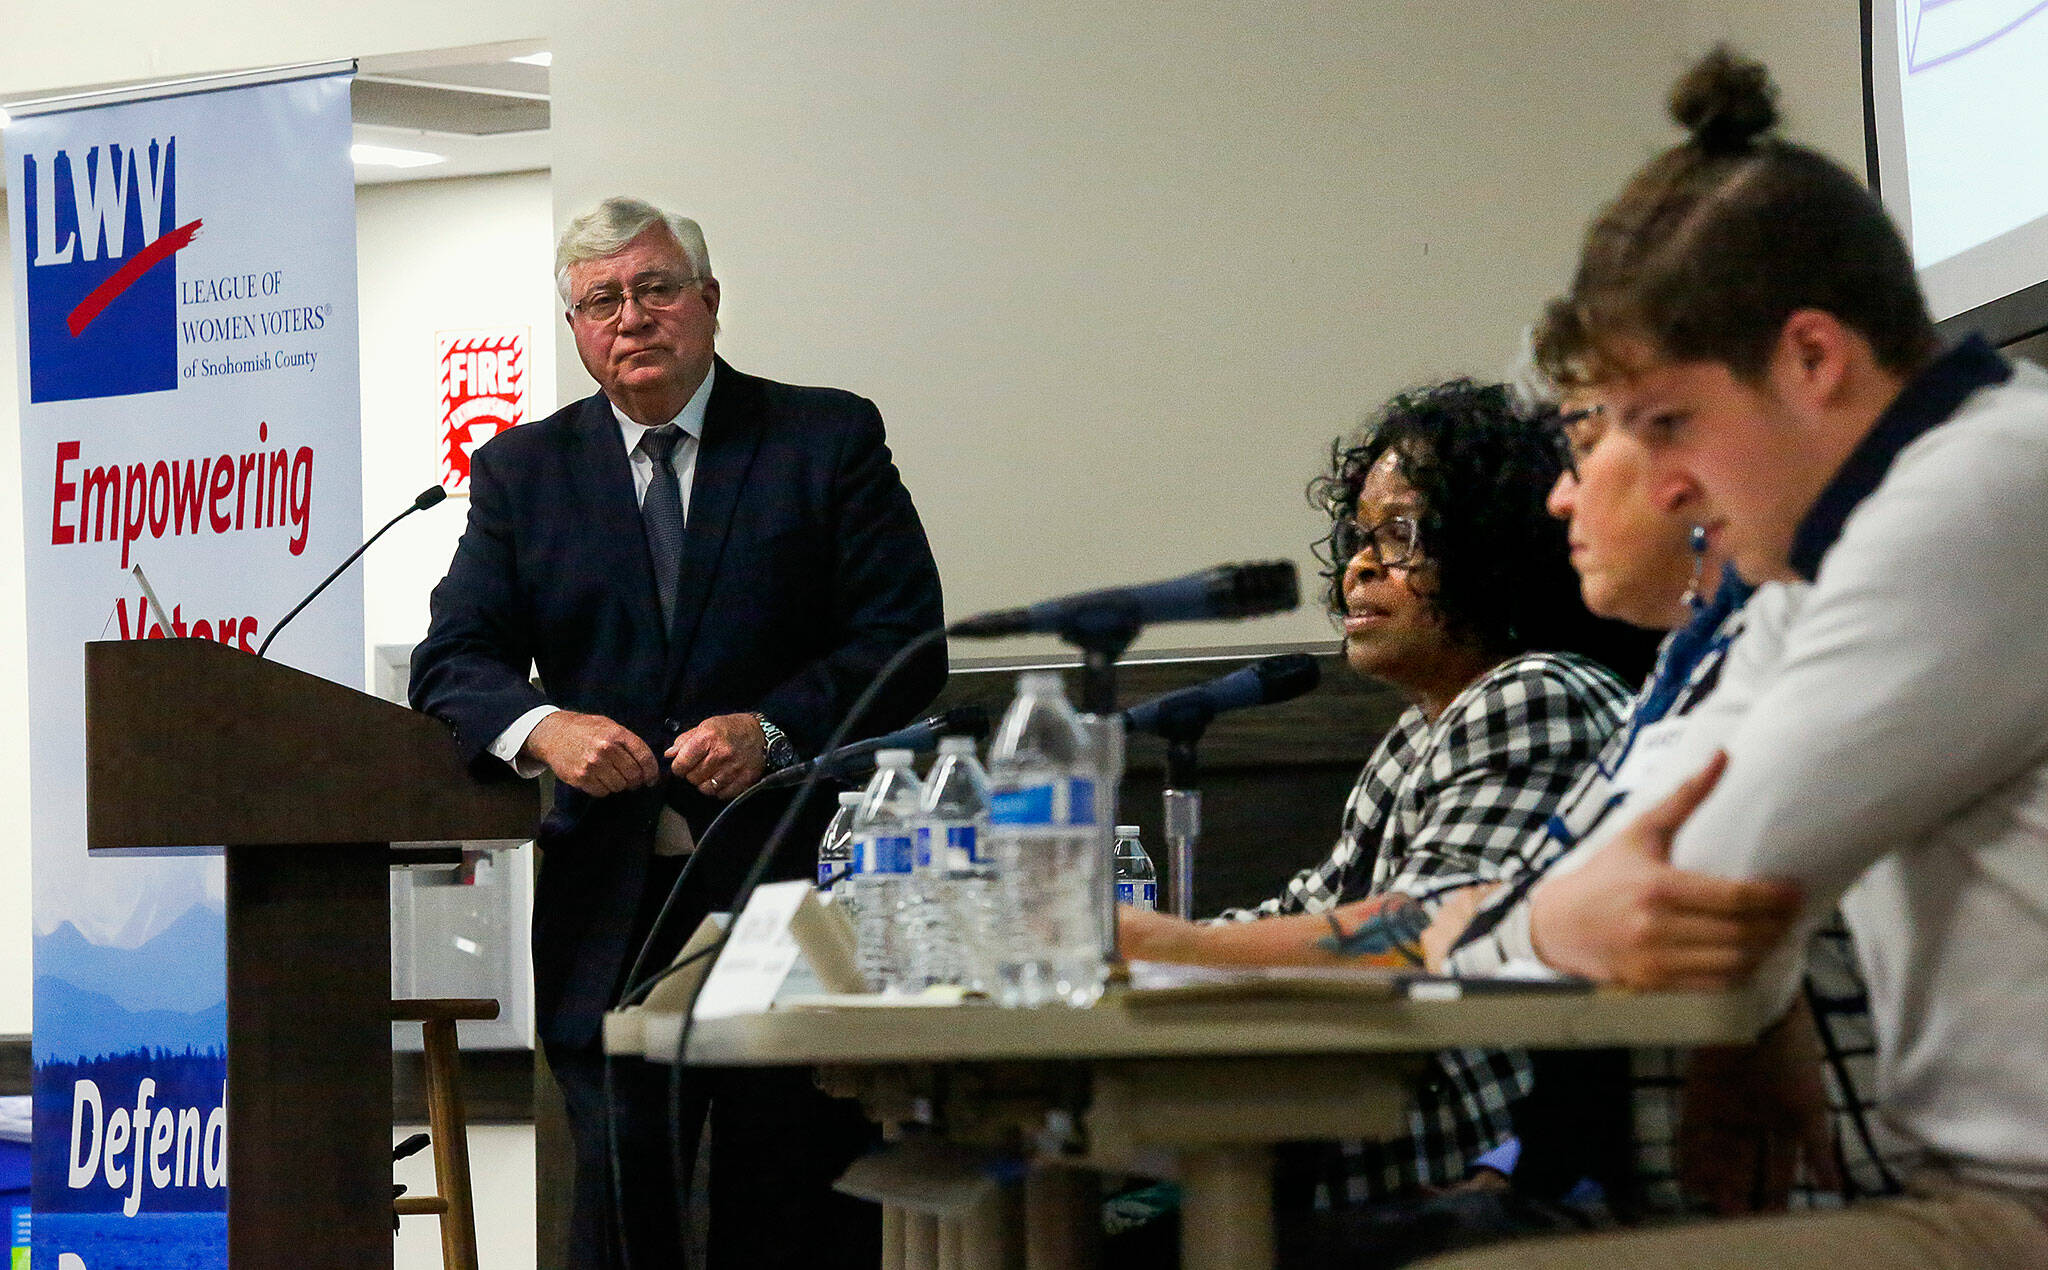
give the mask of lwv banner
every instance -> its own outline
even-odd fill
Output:
[[[130,1270],[226,1264],[224,881],[219,858],[88,859],[85,832],[82,646],[89,640],[201,637],[253,652],[273,623],[360,541],[362,529],[354,213],[348,79],[329,66],[313,77],[27,115],[4,131],[19,374],[27,591],[35,982],[32,1264],[36,1270]],[[365,656],[359,573],[335,586],[276,643],[271,656],[346,685],[361,686]]]

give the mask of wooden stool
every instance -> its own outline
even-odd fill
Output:
[[[460,1062],[456,1021],[497,1019],[501,1009],[494,999],[402,999],[391,1002],[392,1022],[415,1022],[423,1024],[426,1104],[436,1178],[436,1195],[400,1196],[393,1201],[397,1215],[435,1215],[439,1218],[445,1270],[479,1270],[466,1129],[466,1115],[459,1077]]]

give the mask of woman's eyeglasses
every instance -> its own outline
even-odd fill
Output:
[[[1341,569],[1360,552],[1370,547],[1377,563],[1384,568],[1408,566],[1419,562],[1422,557],[1419,522],[1411,516],[1397,515],[1363,527],[1354,519],[1347,517],[1336,522],[1330,538],[1334,563]]]
[[[1576,481],[1580,477],[1579,467],[1606,432],[1605,406],[1596,405],[1583,409],[1563,412],[1549,427],[1563,469]]]

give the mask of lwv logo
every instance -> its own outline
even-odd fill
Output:
[[[177,384],[176,267],[170,257],[191,241],[201,222],[179,225],[176,216],[176,138],[57,147],[23,157],[31,398],[36,403],[170,390]]]

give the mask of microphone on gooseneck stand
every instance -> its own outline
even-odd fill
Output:
[[[766,787],[780,787],[798,783],[816,772],[824,779],[851,781],[866,776],[873,768],[876,754],[886,749],[906,749],[921,753],[933,751],[945,735],[965,735],[984,741],[992,728],[987,709],[973,704],[956,707],[885,735],[849,744],[802,763],[779,770],[759,783]]]
[[[1054,634],[1083,651],[1082,710],[1106,718],[1115,714],[1114,664],[1137,635],[1148,625],[1173,622],[1244,618],[1289,611],[1298,606],[1300,597],[1296,565],[1289,560],[1221,565],[1177,578],[1143,585],[1103,589],[979,615],[949,626],[947,634],[971,638],[988,638],[1030,633]]]
[[[447,498],[447,490],[437,484],[422,491],[408,507],[390,520],[343,561],[303,599],[279,620],[257,650],[256,656],[263,657],[271,643],[287,624],[291,621],[357,560],[380,538],[401,520],[415,512],[429,509]]]
[[[1201,794],[1198,784],[1197,745],[1210,722],[1221,712],[1290,700],[1316,688],[1322,675],[1317,661],[1304,653],[1271,656],[1206,683],[1169,693],[1122,712],[1127,731],[1158,734],[1167,741],[1167,771],[1163,794],[1164,834],[1171,852],[1172,911],[1184,920],[1193,918],[1194,864],[1201,828]]]
[[[1238,709],[1287,701],[1313,690],[1320,683],[1321,669],[1316,660],[1306,653],[1292,653],[1267,657],[1228,674],[1198,685],[1168,693],[1123,711],[1127,732],[1155,734],[1171,740],[1196,738],[1217,715]]]
[[[1103,589],[979,615],[950,626],[948,634],[971,638],[987,638],[1030,633],[1055,634],[1084,646],[1098,633],[1123,633],[1125,642],[1142,627],[1158,623],[1251,617],[1293,610],[1300,602],[1296,567],[1291,561],[1275,561],[1218,566],[1174,579],[1143,585]]]

